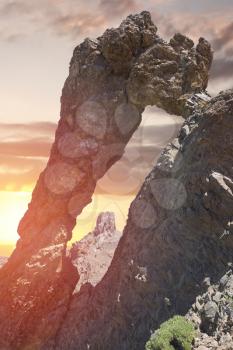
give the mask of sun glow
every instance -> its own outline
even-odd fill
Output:
[[[31,193],[30,189],[25,187],[23,191],[18,192],[4,191],[0,191],[0,255],[9,255],[13,249],[17,240],[19,239],[17,232],[18,223],[23,216],[31,199]],[[96,220],[99,213],[103,211],[113,211],[116,216],[116,224],[118,230],[122,231],[126,221],[127,217],[128,208],[134,196],[101,195],[96,193],[93,197],[92,202],[86,207],[78,218],[76,227],[74,228],[72,242],[79,240],[92,230],[95,226]]]
[[[17,228],[19,222],[26,210],[31,197],[31,191],[10,192],[12,191],[0,191],[0,255],[8,255],[13,248],[15,244],[19,237],[17,233]]]

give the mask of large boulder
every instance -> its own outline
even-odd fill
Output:
[[[206,105],[208,101],[197,95],[205,90],[212,58],[211,46],[202,38],[195,48],[190,39],[177,34],[168,44],[160,38],[148,12],[142,12],[141,14],[127,17],[118,28],[108,30],[96,40],[87,39],[75,49],[71,62],[69,74],[64,86],[61,99],[61,115],[50,157],[46,168],[40,176],[32,195],[32,199],[27,211],[19,225],[18,232],[20,237],[15,250],[9,260],[0,271],[0,349],[42,349],[45,343],[51,349],[50,339],[56,338],[71,302],[71,297],[79,278],[76,268],[72,264],[66,253],[67,242],[71,239],[77,216],[90,201],[97,181],[123,154],[125,146],[140,123],[143,110],[147,104],[153,104],[163,108],[170,113],[188,115],[191,109]],[[138,243],[140,225],[135,224],[134,235],[128,242],[127,233],[119,248],[119,253],[125,243],[128,251],[123,263],[133,270],[138,268],[136,283],[141,284],[141,280],[147,279],[143,262],[137,265],[134,255],[131,251]],[[210,175],[209,185],[224,190],[222,173],[216,170],[217,174]],[[129,296],[133,289],[125,283],[129,279],[122,274],[120,261],[116,275],[121,290],[121,284],[125,285]],[[135,221],[147,209],[141,201],[137,201],[135,205]],[[146,215],[139,220],[144,225],[152,222],[156,223],[154,210],[150,204],[151,219]],[[148,330],[148,325],[146,321],[138,335],[141,345]],[[119,341],[122,345],[123,335],[130,330],[120,318],[118,322],[125,330],[121,333]],[[221,145],[216,146],[216,150],[222,149],[228,138],[215,138]],[[192,211],[195,203],[186,209],[195,216],[198,212]],[[173,228],[172,217],[163,223]],[[79,349],[85,348],[81,335],[78,341],[80,345]],[[182,168],[184,179],[189,178],[186,168]],[[148,251],[142,247],[138,259]],[[70,337],[71,349],[76,341],[74,337]],[[196,185],[198,175],[194,175],[191,181]],[[108,298],[116,291],[112,280],[112,289]],[[130,307],[135,298],[131,297],[126,309]],[[119,292],[114,298],[121,299],[123,294]],[[228,213],[224,205],[218,211],[219,215],[223,209]],[[195,93],[195,103],[190,103]],[[146,235],[150,247],[150,235]],[[112,337],[112,344],[117,333],[119,329]],[[162,258],[158,266],[163,267]],[[199,195],[191,200],[198,201]],[[148,312],[146,307],[141,316]],[[82,313],[78,312],[78,317],[82,318]],[[86,328],[86,320],[81,322]],[[109,313],[115,304],[110,305]],[[91,331],[89,326],[84,333]],[[134,225],[131,219],[128,225]],[[163,257],[163,250],[158,254]],[[216,158],[217,153],[213,159],[215,165]],[[220,163],[226,159],[222,156]],[[127,347],[128,339],[123,348]],[[130,227],[125,232],[131,232]],[[131,245],[131,239],[136,241]],[[213,128],[212,123],[207,127]],[[140,244],[145,243],[143,238]],[[128,317],[131,321],[130,311]]]

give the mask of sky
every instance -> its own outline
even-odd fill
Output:
[[[161,36],[168,40],[178,31],[192,38],[196,42],[201,35],[210,41],[214,50],[214,61],[210,74],[209,92],[213,95],[224,89],[233,87],[233,0],[146,0],[66,0],[18,0],[14,1],[0,0],[0,151],[0,254],[9,254],[17,238],[17,224],[26,209],[31,196],[31,192],[41,170],[45,167],[59,117],[61,89],[68,74],[68,69],[73,50],[85,37],[95,38],[108,28],[118,26],[125,16],[145,10],[149,10]],[[128,207],[141,185],[145,176],[153,166],[161,150],[176,133],[182,120],[171,116],[155,108],[148,108],[144,113],[142,125],[133,137],[122,160],[115,165],[98,184],[92,204],[85,209],[78,221],[73,240],[78,239],[93,228],[98,213],[109,208],[116,212],[118,229],[122,230],[127,218]]]

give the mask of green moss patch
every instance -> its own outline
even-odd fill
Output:
[[[192,343],[194,339],[195,335],[195,331],[192,323],[188,322],[184,317],[180,316],[174,316],[174,317],[163,323],[157,331],[153,334],[149,340],[146,345],[146,350],[191,350]]]

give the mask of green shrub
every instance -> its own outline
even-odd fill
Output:
[[[146,350],[191,350],[191,346],[195,336],[195,332],[192,323],[188,322],[184,317],[180,316],[174,316],[174,317],[163,323],[157,331],[153,334],[149,340],[146,345]]]

